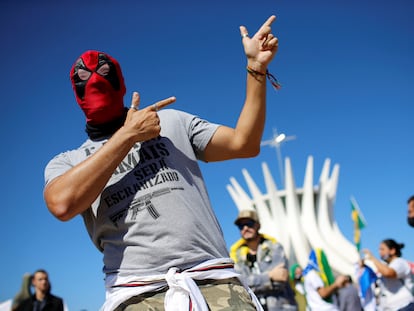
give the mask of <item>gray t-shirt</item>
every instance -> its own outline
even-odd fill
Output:
[[[171,267],[186,269],[209,259],[229,257],[221,228],[214,214],[197,160],[203,160],[203,152],[218,126],[192,115],[172,109],[166,109],[158,112],[160,120],[161,132],[159,137],[134,146],[115,171],[101,194],[88,210],[82,214],[87,230],[94,244],[103,253],[104,273],[117,273],[121,276],[133,275],[142,276],[164,273]],[[101,147],[106,141],[93,141],[88,139],[80,148],[57,155],[49,162],[45,170],[45,179],[47,183],[83,161]]]

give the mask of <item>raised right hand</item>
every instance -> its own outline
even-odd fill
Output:
[[[124,125],[124,129],[133,133],[133,135],[135,142],[141,142],[149,140],[157,137],[161,130],[159,117],[157,111],[171,104],[176,101],[176,97],[170,97],[163,100],[159,101],[152,105],[142,109],[139,109],[140,101],[140,97],[138,92],[134,92],[132,96],[131,107],[128,112]]]

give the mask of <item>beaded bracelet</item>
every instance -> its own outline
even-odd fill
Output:
[[[271,83],[273,87],[277,90],[278,90],[282,87],[281,86],[276,77],[269,72],[269,70],[266,70],[266,73],[263,73],[255,70],[247,66],[246,68],[248,73],[252,75],[255,79],[258,79],[257,75],[258,76],[266,76],[267,78]]]

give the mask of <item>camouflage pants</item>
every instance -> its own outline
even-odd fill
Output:
[[[197,281],[200,290],[206,301],[210,311],[255,311],[256,309],[249,294],[237,278],[223,280]],[[164,301],[166,290],[165,291],[148,293],[133,297],[121,304],[115,311],[164,311]]]

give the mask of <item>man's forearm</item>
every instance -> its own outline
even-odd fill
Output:
[[[246,99],[235,129],[237,134],[241,136],[247,145],[248,144],[249,148],[256,149],[258,154],[260,148],[260,144],[264,128],[266,112],[266,76],[255,75],[251,73],[247,73],[246,82]]]
[[[335,292],[338,288],[338,285],[334,283],[326,287],[322,287],[318,289],[318,291],[319,295],[323,298],[326,298],[330,296],[335,293]]]
[[[66,221],[81,213],[91,206],[103,189],[117,167],[127,154],[134,144],[133,140],[121,128],[95,153],[87,159],[78,165],[74,167],[48,184],[45,189],[44,196],[47,205],[52,214],[61,220]]]

